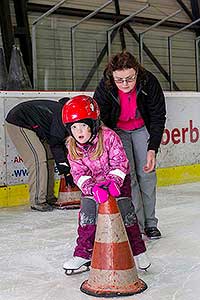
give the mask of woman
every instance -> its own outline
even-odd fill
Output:
[[[101,118],[105,125],[114,130],[120,137],[122,141],[131,166],[132,197],[139,223],[141,232],[146,234],[149,239],[157,239],[161,237],[161,233],[157,227],[158,220],[155,215],[156,197],[156,174],[155,170],[156,160],[156,154],[160,145],[166,119],[165,100],[160,84],[154,75],[142,67],[131,53],[124,51],[117,54],[111,58],[104,71],[104,76],[95,90],[94,97],[100,108]]]

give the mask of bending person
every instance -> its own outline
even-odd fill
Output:
[[[64,174],[68,184],[73,182],[68,164],[66,153],[65,141],[67,133],[61,119],[61,112],[63,104],[70,98],[62,98],[59,102],[51,100],[32,100],[23,102],[18,104],[9,111],[5,120],[5,126],[10,137],[18,152],[23,159],[24,164],[28,170],[28,179],[31,209],[41,211],[50,211],[57,200],[54,195],[54,173],[55,161],[59,172],[59,174]]]
[[[124,51],[112,57],[104,71],[104,75],[96,89],[94,94],[94,98],[97,102],[100,108],[101,118],[105,125],[115,131],[120,137],[122,141],[131,166],[132,200],[134,204],[140,227],[141,232],[145,234],[151,239],[157,239],[162,236],[157,226],[158,220],[155,215],[156,197],[156,182],[157,182],[155,169],[156,163],[156,154],[160,145],[166,119],[165,100],[160,84],[154,75],[142,67],[131,53]]]

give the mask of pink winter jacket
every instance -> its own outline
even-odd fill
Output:
[[[104,148],[102,156],[94,160],[90,158],[91,154],[94,150],[97,144],[98,138],[98,134],[93,142],[93,145],[90,145],[85,151],[84,147],[78,144],[79,149],[83,152],[83,158],[76,160],[72,160],[68,153],[68,159],[71,167],[70,171],[73,177],[75,183],[85,195],[92,195],[92,189],[96,183],[103,181],[112,179],[121,187],[123,184],[126,175],[130,173],[129,163],[124,149],[121,141],[118,135],[112,130],[102,125],[103,140],[103,144]]]

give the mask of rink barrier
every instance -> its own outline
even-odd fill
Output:
[[[158,186],[163,186],[195,182],[200,181],[200,156],[199,152],[200,146],[200,93],[196,92],[165,92],[167,111],[167,120],[165,130],[159,151],[157,157],[157,170]],[[74,92],[70,91],[0,91],[0,207],[23,205],[29,203],[28,180],[28,173],[21,158],[4,130],[4,122],[7,112],[18,103],[29,100],[44,99],[57,100],[64,97],[72,97],[81,94],[92,96],[94,91],[87,92],[79,91]],[[58,172],[55,171],[55,195],[58,195],[59,177]]]
[[[20,184],[22,185],[17,185],[5,187],[0,187],[0,207],[10,207],[15,206],[31,204],[29,202],[29,188],[28,184]],[[56,197],[58,196],[59,184],[59,180],[56,180],[55,182],[54,189],[54,193]]]
[[[196,165],[184,166],[180,166],[169,168],[161,168],[156,170],[158,182],[157,186],[167,186],[172,185],[189,183],[196,182],[200,181],[200,164],[194,164]]]
[[[170,168],[159,168],[156,170],[157,176],[157,187],[166,186],[180,184],[196,182],[200,181],[200,166],[198,163],[197,165],[187,166],[182,166]],[[21,185],[17,185],[5,187],[5,186],[0,187],[0,207],[9,207],[29,204],[29,193],[27,184],[23,184]],[[56,180],[54,190],[55,196],[58,196],[59,188],[59,184],[60,186],[59,180]]]

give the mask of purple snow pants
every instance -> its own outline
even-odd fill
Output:
[[[93,247],[95,239],[96,226],[97,216],[97,204],[93,198],[88,196],[84,196],[81,200],[81,205],[79,221],[78,232],[77,245],[74,252],[74,256],[78,256],[87,259],[91,259]],[[141,235],[134,207],[130,197],[131,191],[130,189],[123,186],[121,193],[120,198],[117,199],[118,206],[124,223],[133,254],[135,256],[146,251],[145,245]]]

